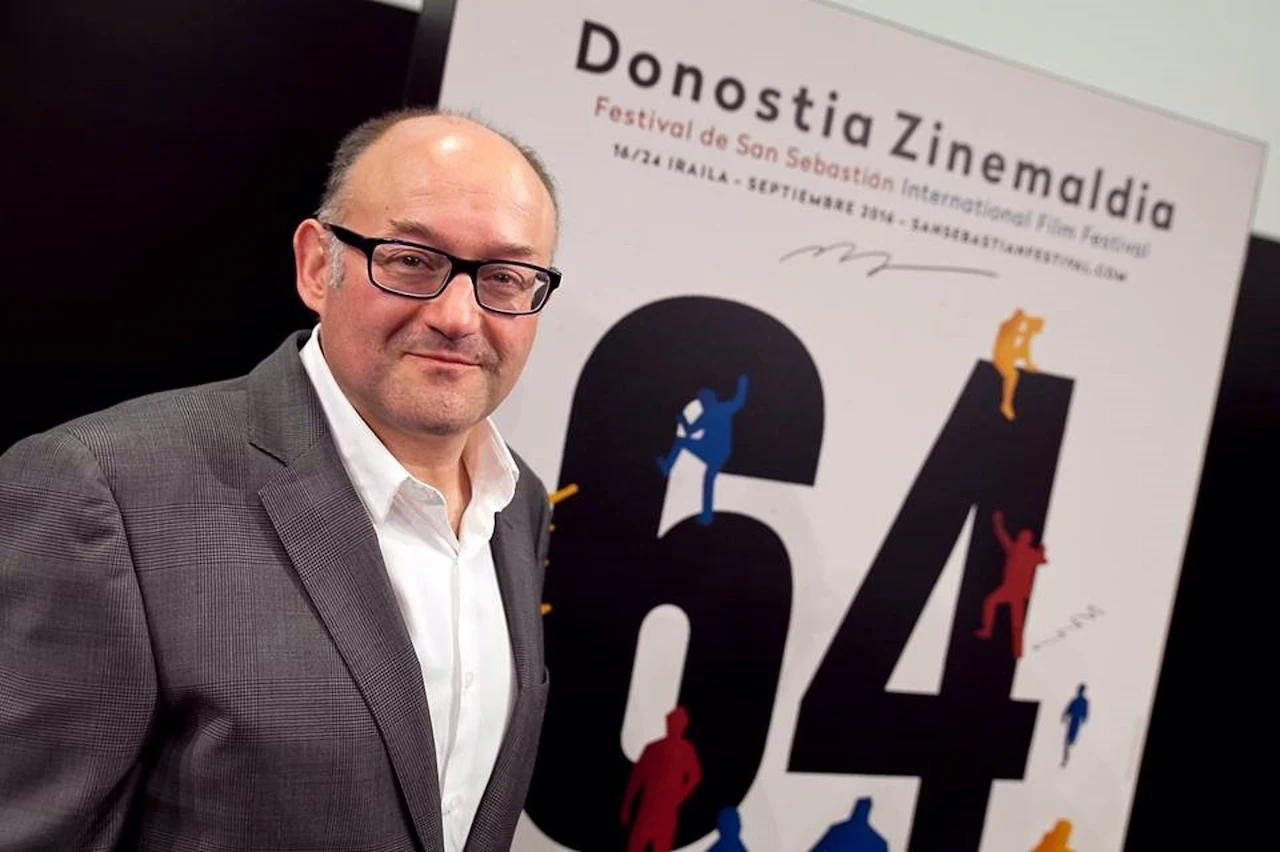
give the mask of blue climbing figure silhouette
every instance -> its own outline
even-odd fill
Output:
[[[739,813],[736,808],[726,807],[720,811],[717,817],[718,838],[705,852],[747,852],[740,837],[741,827],[741,821]]]
[[[856,801],[851,818],[844,822],[832,825],[811,852],[888,852],[889,847],[886,840],[869,825],[869,819],[872,803],[871,797],[861,797]]]
[[[735,414],[744,407],[749,382],[746,374],[738,378],[736,394],[729,400],[719,400],[711,389],[703,388],[696,395],[703,411],[691,423],[682,411],[678,416],[678,423],[685,433],[676,437],[667,455],[655,458],[664,478],[668,476],[681,451],[686,450],[705,463],[702,509],[697,522],[705,526],[711,524],[714,519],[713,502],[715,479],[732,453],[732,422]]]
[[[1062,764],[1063,768],[1067,765],[1070,747],[1076,742],[1082,725],[1088,717],[1088,701],[1085,695],[1086,684],[1080,684],[1076,695],[1063,712],[1062,720],[1067,723]]]

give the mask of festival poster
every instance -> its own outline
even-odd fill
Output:
[[[911,850],[917,852],[1121,850],[1155,689],[1263,159],[1261,145],[816,2],[508,3],[462,0],[452,27],[441,102],[511,130],[543,155],[560,188],[563,222],[556,264],[564,271],[524,379],[497,417],[506,437],[556,493],[543,622],[552,687],[537,770],[514,848],[521,850]]]

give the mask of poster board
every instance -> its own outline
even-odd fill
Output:
[[[560,186],[563,224],[556,262],[566,276],[546,313],[526,376],[497,418],[507,438],[560,495],[543,617],[552,690],[539,763],[515,849],[623,849],[641,831],[699,850],[740,829],[745,849],[811,849],[831,830],[905,850],[1121,849],[1218,381],[1263,153],[1260,145],[818,3],[505,4],[463,0],[453,23],[441,104],[479,113],[540,151]],[[674,707],[684,708],[688,728],[640,758],[649,744],[663,742]],[[679,781],[696,761],[700,782],[677,808]],[[636,794],[622,826],[628,783]]]

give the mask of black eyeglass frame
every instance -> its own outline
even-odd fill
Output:
[[[343,243],[359,250],[365,254],[368,280],[380,290],[398,296],[425,301],[435,298],[442,294],[458,273],[466,274],[471,280],[475,301],[483,310],[506,316],[525,316],[537,314],[546,306],[552,294],[560,285],[562,273],[554,267],[544,267],[521,261],[498,259],[471,260],[457,257],[433,246],[399,239],[367,237],[336,224],[325,222],[319,222]],[[378,282],[374,276],[372,267],[375,249],[381,245],[396,245],[425,250],[440,255],[450,263],[449,269],[438,290],[430,294],[409,293],[389,287]],[[549,277],[546,294],[539,305],[527,311],[514,311],[495,308],[485,305],[481,302],[478,290],[479,271],[481,267],[495,264],[520,267],[544,273]]]

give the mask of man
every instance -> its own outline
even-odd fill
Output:
[[[1021,308],[1017,308],[1009,318],[999,325],[993,349],[992,363],[1002,379],[1002,393],[1000,411],[1005,418],[1012,422],[1016,416],[1013,404],[1014,396],[1019,376],[1016,364],[1021,361],[1028,372],[1038,372],[1038,367],[1032,359],[1030,348],[1031,340],[1043,330],[1044,318],[1026,315]]]
[[[993,513],[994,532],[1005,555],[1002,584],[984,598],[982,624],[974,633],[978,638],[988,640],[992,638],[994,621],[997,607],[1002,604],[1007,605],[1010,613],[1012,652],[1015,659],[1021,659],[1025,613],[1032,592],[1036,568],[1048,562],[1044,545],[1033,545],[1033,531],[1023,528],[1014,540],[1005,527],[1004,512],[996,509]]]
[[[297,333],[246,377],[136,400],[21,441],[0,462],[0,849],[507,850],[528,788],[547,694],[539,606],[549,509],[543,485],[507,448],[488,418],[521,374],[534,339],[538,314],[560,277],[550,266],[557,212],[549,183],[533,155],[473,121],[415,111],[379,118],[353,131],[339,148],[318,218],[302,222],[294,236],[297,290],[320,320],[315,333]]]
[[[849,820],[832,825],[811,852],[888,852],[888,845],[884,838],[869,825],[869,818],[872,802],[871,797],[861,797],[856,800],[854,809]]]
[[[1073,699],[1066,707],[1062,716],[1062,721],[1068,726],[1065,735],[1063,757],[1061,766],[1065,767],[1068,762],[1070,750],[1077,740],[1082,726],[1088,717],[1088,700],[1085,694],[1086,685],[1082,683],[1078,687],[1077,693]]]
[[[727,807],[722,809],[717,816],[717,837],[714,843],[707,848],[707,852],[748,852],[741,838],[741,817],[737,808]]]
[[[1041,840],[1031,852],[1074,852],[1067,846],[1072,830],[1072,824],[1069,820],[1059,819],[1051,830],[1043,835]]]
[[[664,478],[668,476],[682,450],[687,450],[705,463],[702,510],[697,520],[703,526],[710,526],[714,520],[714,482],[732,452],[732,422],[735,415],[744,407],[749,381],[745,374],[738,378],[735,396],[725,400],[718,399],[713,390],[706,388],[698,390],[697,399],[702,412],[691,423],[682,411],[678,416],[678,426],[682,432],[675,439],[667,455],[657,457],[656,462]]]
[[[690,721],[687,709],[678,705],[666,715],[667,735],[646,745],[632,769],[621,810],[620,823],[624,828],[630,827],[627,845],[628,852],[671,852],[677,831],[679,810],[702,781],[701,765],[694,746],[685,736]],[[635,801],[638,797],[640,802],[637,810]]]

